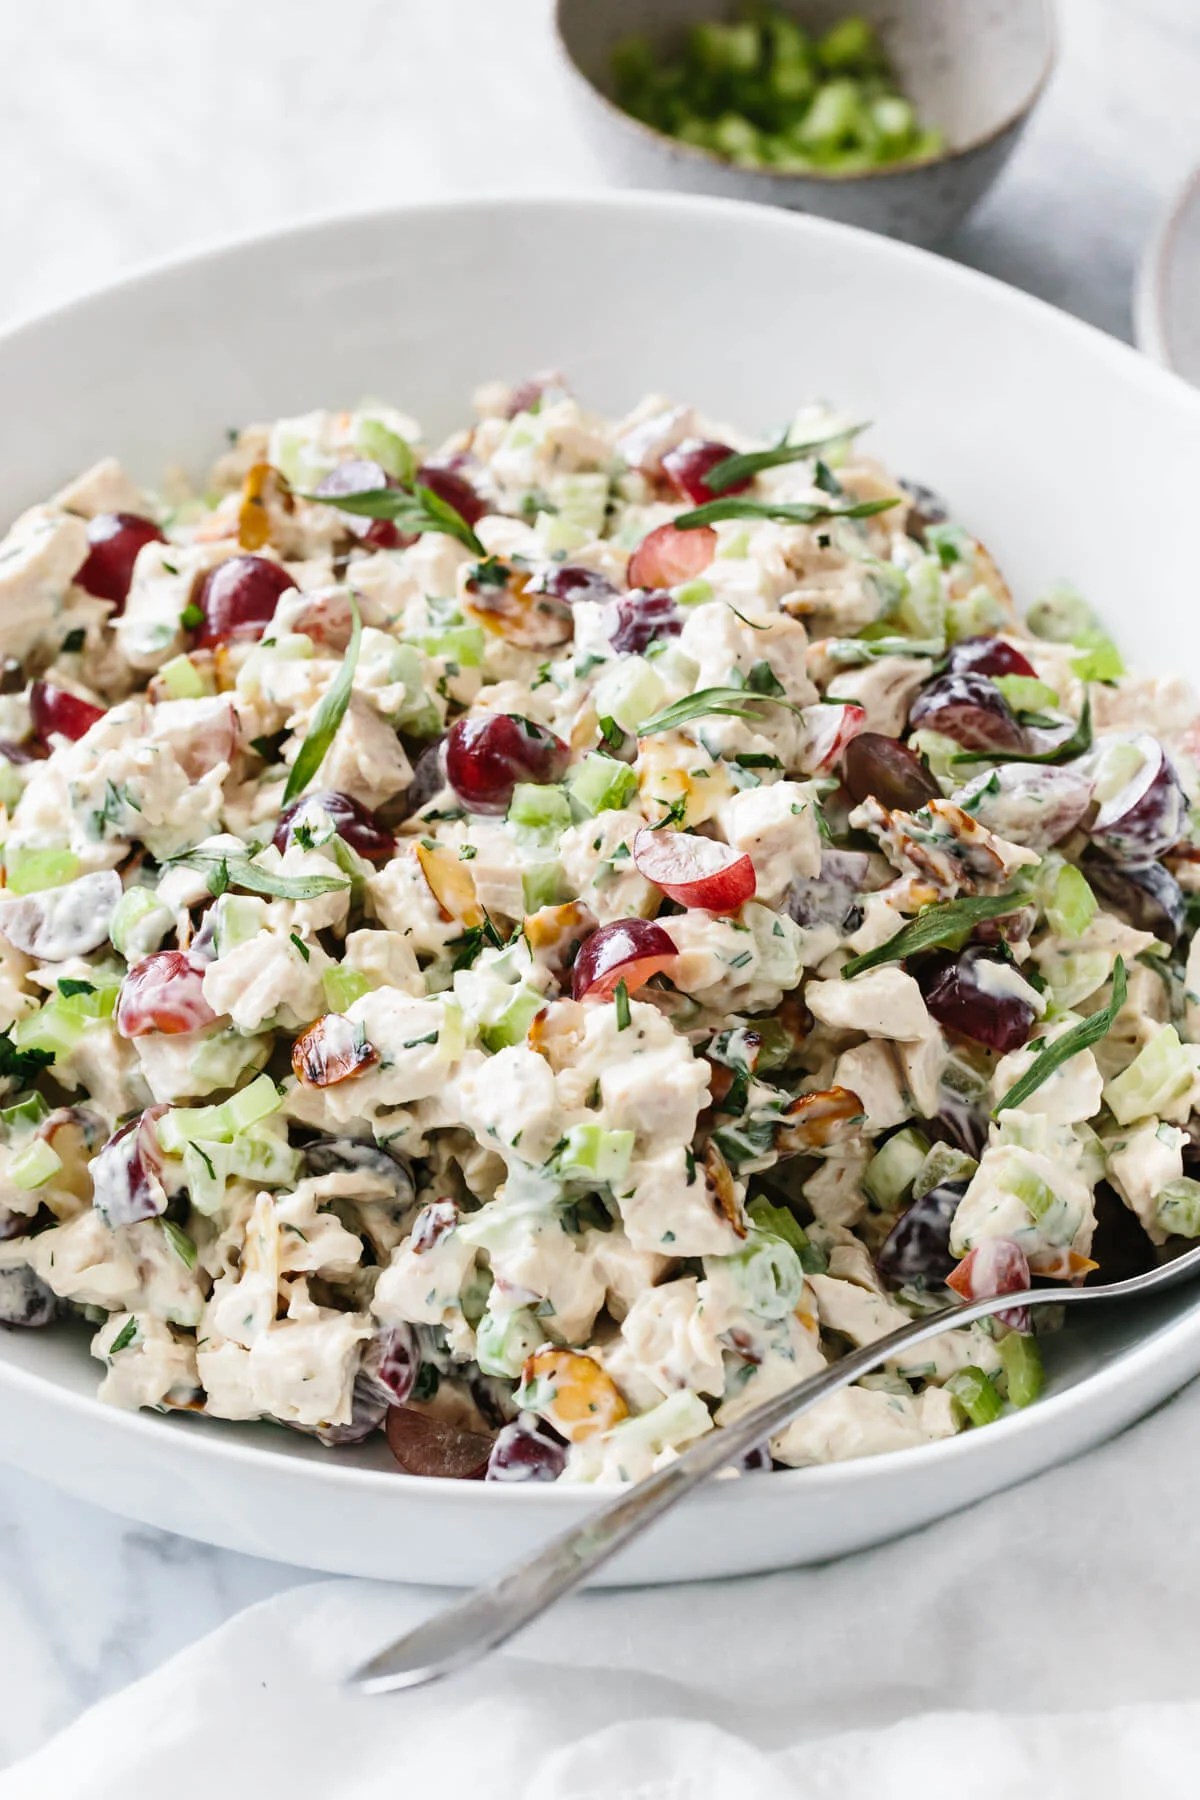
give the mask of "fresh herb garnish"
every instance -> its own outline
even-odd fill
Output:
[[[706,486],[719,495],[735,483],[755,477],[760,471],[806,459],[821,451],[852,439],[868,427],[859,423],[814,439],[790,443],[785,438],[772,449],[732,454],[716,464],[705,475]]]
[[[499,558],[493,555],[470,567],[465,573],[468,584],[477,588],[496,588],[503,589],[507,587],[513,572],[511,568]]]
[[[626,734],[622,727],[611,716],[605,715],[599,718],[598,723],[600,734],[600,742],[611,751],[618,751],[624,746]]]
[[[978,923],[1013,913],[1025,902],[1020,893],[1010,892],[998,895],[965,897],[927,907],[885,943],[848,961],[841,970],[842,978],[851,978],[870,969],[952,943]]]
[[[190,603],[182,609],[180,616],[180,626],[187,630],[198,629],[204,623],[204,614],[201,608],[194,603]]]
[[[762,696],[786,699],[786,690],[775,674],[769,663],[763,659],[754,663],[746,675],[745,687],[747,691]]]
[[[392,522],[403,532],[416,534],[438,532],[454,538],[483,560],[488,556],[485,547],[472,528],[457,510],[429,487],[416,483],[411,489],[386,487],[345,494],[302,493],[300,498],[332,506],[356,516]]]
[[[85,629],[77,628],[68,632],[61,644],[61,652],[68,654],[78,653],[84,648],[86,637]]]
[[[483,925],[468,927],[459,937],[449,940],[446,947],[453,952],[451,967],[453,972],[471,967],[485,944],[497,949],[504,948],[504,941],[491,919],[486,914]]]
[[[312,957],[309,948],[301,937],[297,933],[293,932],[289,934],[290,940],[304,961],[308,963]]]
[[[1090,695],[1086,694],[1079,721],[1072,735],[1051,751],[1035,755],[1020,751],[982,750],[955,754],[949,760],[952,765],[988,761],[998,763],[1021,763],[1051,765],[1073,760],[1085,754],[1091,749],[1093,741]]]
[[[163,1231],[171,1247],[186,1267],[190,1270],[195,1268],[198,1258],[197,1247],[191,1238],[173,1220],[163,1217],[161,1223]]]
[[[686,818],[688,799],[686,793],[667,803],[662,797],[657,797],[658,803],[666,805],[666,812],[648,828],[654,831],[658,831],[671,826],[684,824]]]
[[[751,719],[759,716],[758,708],[767,705],[784,705],[795,711],[801,710],[775,694],[756,693],[745,687],[724,686],[701,689],[673,704],[637,727],[637,736],[643,737],[675,729],[702,717],[712,715]]]
[[[621,979],[616,984],[614,991],[614,1001],[616,1013],[617,1029],[622,1031],[629,1027],[631,1020],[631,1015],[628,989],[625,980]]]
[[[129,1346],[137,1336],[138,1326],[135,1316],[130,1316],[110,1345],[108,1351],[110,1357],[115,1355]]]
[[[685,530],[733,519],[755,519],[805,525],[828,519],[864,519],[893,508],[901,502],[891,497],[859,502],[842,508],[814,502],[761,502],[743,499],[739,496],[730,496],[712,501],[678,516],[672,521],[676,528]]]
[[[35,1048],[20,1050],[14,1045],[11,1034],[12,1026],[0,1033],[0,1077],[11,1077],[22,1083],[31,1080],[42,1070],[50,1066],[56,1060],[53,1052]]]
[[[231,886],[262,895],[294,900],[304,900],[349,887],[351,882],[344,877],[315,875],[289,876],[260,867],[246,858],[213,851],[194,850],[168,860],[170,864],[190,867],[205,875],[210,893],[218,897]]]
[[[60,978],[56,983],[59,994],[63,997],[67,998],[78,995],[86,995],[96,993],[95,985],[86,980],[67,978]]]
[[[1118,955],[1114,963],[1111,998],[1107,1005],[1072,1027],[1059,1038],[1044,1045],[1028,1070],[1006,1093],[992,1110],[992,1117],[998,1117],[1003,1110],[1021,1105],[1061,1066],[1073,1056],[1091,1047],[1108,1033],[1126,999],[1127,981],[1124,959]]]
[[[351,592],[349,599],[352,622],[351,637],[338,673],[316,708],[310,728],[289,774],[280,805],[285,807],[299,795],[317,773],[338,730],[349,704],[362,635],[362,620],[355,597]]]

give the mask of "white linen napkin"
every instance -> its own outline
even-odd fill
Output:
[[[250,1609],[137,1684],[101,1703],[0,1780],[0,1800],[243,1800],[389,1800],[432,1793],[518,1800],[1025,1800],[1035,1793],[1053,1800],[1193,1800],[1200,1787],[1200,1564],[1197,1549],[1200,1383],[1091,1455],[893,1544],[811,1569],[668,1589],[603,1592],[572,1598],[483,1668],[415,1693],[367,1699],[347,1692],[338,1676],[450,1596],[349,1580],[304,1585]]]

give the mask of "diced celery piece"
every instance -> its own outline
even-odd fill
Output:
[[[588,539],[603,535],[610,487],[608,475],[602,472],[581,472],[553,475],[548,482],[548,494],[556,509],[558,518],[581,530]]]
[[[568,775],[566,785],[571,797],[591,816],[607,810],[619,810],[626,806],[637,792],[637,777],[632,767],[611,757],[590,752]]]
[[[484,633],[481,626],[467,623],[446,624],[436,629],[411,634],[411,641],[416,644],[428,655],[439,656],[464,668],[476,668],[482,666],[484,651]]]
[[[1059,1203],[1058,1197],[1050,1186],[1027,1165],[1015,1171],[1006,1181],[1006,1187],[1025,1207],[1035,1221],[1042,1221]]]
[[[1072,662],[1072,671],[1082,680],[1114,681],[1125,672],[1122,656],[1088,602],[1075,590],[1067,586],[1060,586],[1052,590],[1031,608],[1027,618],[1029,627],[1036,635],[1051,641],[1076,645],[1081,652]]]
[[[892,153],[899,147],[907,146],[916,128],[916,115],[911,102],[899,95],[882,95],[870,103],[870,116],[872,124],[883,140],[885,149]]]
[[[354,431],[354,446],[363,457],[376,462],[387,474],[405,482],[411,481],[416,469],[415,454],[405,438],[374,416],[364,415],[357,419]]]
[[[13,1030],[14,1041],[20,1049],[43,1049],[57,1056],[69,1056],[83,1034],[92,1024],[109,1019],[115,1009],[119,983],[100,985],[91,994],[54,995],[35,1013],[19,1021]]]
[[[139,960],[158,947],[174,920],[170,909],[161,903],[154,889],[138,886],[127,889],[118,901],[113,913],[110,928],[110,939],[115,949],[128,961]]]
[[[1074,941],[1085,931],[1097,912],[1098,904],[1087,880],[1076,866],[1065,863],[1057,872],[1052,899],[1045,908],[1047,923],[1060,938],[1067,941]]]
[[[569,798],[565,789],[556,784],[518,783],[514,789],[507,815],[509,823],[542,839],[553,842],[569,828],[573,822]]]
[[[970,590],[963,599],[950,601],[947,608],[946,625],[947,640],[951,645],[978,635],[992,635],[1009,622],[1003,606],[987,588],[979,586]]]
[[[688,34],[687,47],[689,60],[700,69],[716,75],[726,75],[737,72],[750,73],[757,67],[760,51],[760,38],[757,26],[749,21],[730,24],[703,22],[695,24]]]
[[[0,1110],[0,1133],[5,1141],[23,1138],[47,1116],[50,1109],[40,1093],[34,1092]]]
[[[10,812],[16,807],[23,792],[23,783],[14,764],[5,759],[0,759],[0,804]]]
[[[752,1230],[742,1248],[731,1255],[718,1259],[728,1270],[746,1306],[759,1316],[768,1319],[784,1319],[794,1311],[803,1293],[804,1274],[800,1258],[790,1244],[774,1234]]]
[[[191,1063],[191,1071],[203,1090],[232,1089],[241,1082],[250,1080],[259,1072],[270,1055],[272,1041],[269,1035],[246,1036],[231,1027],[213,1033],[200,1041]]]
[[[976,1427],[987,1425],[1000,1417],[1003,1404],[999,1392],[987,1374],[976,1365],[968,1365],[953,1374],[945,1383],[946,1389],[958,1400],[972,1425]]]
[[[1138,1119],[1165,1115],[1177,1108],[1193,1089],[1197,1079],[1196,1050],[1182,1044],[1174,1025],[1163,1025],[1128,1067],[1104,1086],[1103,1099],[1116,1120],[1123,1125]]]
[[[189,657],[185,655],[179,655],[166,662],[158,673],[171,699],[182,699],[202,697],[214,691],[205,681]]]
[[[62,885],[71,880],[78,874],[80,866],[78,858],[67,848],[35,849],[9,845],[5,851],[6,886],[10,893],[20,896]]]
[[[558,861],[545,861],[524,867],[521,874],[524,910],[526,914],[534,913],[547,906],[554,906],[562,903],[567,893],[564,871]]]
[[[287,1123],[280,1115],[276,1114],[260,1120],[238,1134],[227,1148],[230,1174],[268,1186],[291,1186],[299,1173],[300,1153],[292,1148],[287,1141]]]
[[[7,1171],[8,1179],[17,1187],[26,1191],[34,1189],[42,1185],[60,1171],[63,1165],[61,1159],[50,1144],[43,1139],[36,1139],[11,1157]]]
[[[1113,961],[1111,953],[1098,950],[1069,953],[1056,952],[1043,957],[1042,968],[1054,1006],[1059,1011],[1073,1010],[1106,983],[1112,973]]]
[[[1145,760],[1144,753],[1136,743],[1117,740],[1105,746],[1100,755],[1095,770],[1094,796],[1102,804],[1115,798],[1136,778]]]
[[[625,1177],[632,1155],[636,1135],[631,1130],[607,1129],[596,1125],[584,1124],[569,1128],[557,1158],[557,1173],[568,1179],[587,1179],[599,1184],[616,1184]]]
[[[282,1096],[269,1076],[260,1075],[246,1087],[223,1102],[210,1106],[189,1108],[173,1107],[156,1121],[156,1129],[160,1145],[169,1154],[180,1154],[188,1143],[229,1143],[240,1133],[277,1110],[282,1103]]]
[[[979,1167],[976,1160],[955,1146],[940,1142],[931,1147],[912,1186],[911,1197],[914,1201],[941,1184],[952,1181],[969,1181]]]
[[[672,590],[677,604],[685,607],[704,604],[712,600],[713,594],[712,584],[702,577],[696,577]]]
[[[897,1209],[905,1203],[930,1151],[929,1140],[916,1128],[906,1127],[888,1139],[872,1158],[863,1175],[862,1184],[873,1204],[881,1211],[889,1212]]]
[[[934,777],[946,788],[952,788],[960,784],[962,778],[960,769],[952,765],[952,758],[962,754],[962,746],[956,739],[927,728],[913,732],[908,740],[911,748],[926,760]]]
[[[214,1216],[223,1204],[226,1184],[229,1174],[230,1145],[209,1141],[203,1144],[184,1144],[182,1152],[183,1171],[191,1205],[206,1216]]]
[[[535,1316],[529,1308],[521,1307],[507,1313],[493,1314],[490,1309],[485,1309],[476,1328],[475,1357],[483,1374],[515,1379],[520,1376],[525,1362],[546,1340]]]
[[[595,534],[579,523],[561,514],[539,511],[534,520],[534,529],[539,540],[543,554],[551,559],[568,557],[593,539]]]
[[[1044,1386],[1044,1369],[1036,1340],[1031,1334],[1010,1330],[999,1343],[998,1348],[1010,1403],[1019,1408],[1027,1406],[1039,1397]]]
[[[941,580],[941,567],[936,557],[926,556],[917,560],[907,572],[907,581],[899,599],[897,617],[900,624],[918,638],[941,639],[945,637],[947,604]]]
[[[613,717],[623,730],[633,733],[642,721],[652,718],[663,702],[667,691],[663,680],[651,665],[640,656],[631,655],[608,665],[598,677],[592,699],[599,717]]]
[[[872,24],[860,15],[849,15],[833,24],[816,40],[815,51],[818,61],[826,70],[851,70],[860,74],[864,67],[877,66],[881,57]]]
[[[1071,671],[1082,681],[1116,682],[1125,672],[1125,663],[1115,643],[1102,633],[1098,633],[1092,641],[1071,660]]]
[[[225,956],[235,947],[256,937],[267,927],[266,902],[261,898],[231,894],[227,892],[218,898],[215,908],[214,930],[215,944],[218,956]]]
[[[1200,1237],[1200,1182],[1187,1177],[1180,1177],[1169,1182],[1161,1189],[1156,1202],[1156,1222],[1166,1234],[1193,1238]]]
[[[1013,711],[1040,712],[1057,705],[1059,697],[1055,690],[1046,683],[1037,678],[1018,674],[1004,674],[991,677]]]
[[[739,559],[747,556],[750,542],[749,532],[745,529],[731,534],[718,545],[717,556],[726,559]]]
[[[521,987],[495,1020],[479,1027],[479,1039],[486,1049],[493,1052],[524,1042],[532,1020],[546,1005],[545,996],[536,990]]]
[[[355,1000],[372,989],[373,984],[365,973],[342,965],[324,969],[322,973],[322,984],[326,1000],[331,1010],[344,1013]]]

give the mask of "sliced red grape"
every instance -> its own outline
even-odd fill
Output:
[[[505,812],[517,783],[549,784],[559,780],[569,764],[570,748],[549,730],[521,716],[504,713],[490,713],[458,718],[446,737],[445,774],[456,793],[471,810],[481,812]]]
[[[1121,867],[1095,851],[1089,851],[1083,858],[1082,869],[1091,887],[1109,904],[1122,913],[1135,928],[1153,933],[1156,938],[1173,948],[1186,927],[1186,905],[1182,889],[1172,874],[1159,862]]]
[[[1038,1016],[1033,1005],[1018,995],[1005,991],[1006,972],[1013,966],[999,955],[979,946],[970,946],[960,954],[941,953],[921,963],[915,973],[928,1010],[937,1023],[1002,1055],[1025,1044]]]
[[[156,1105],[123,1126],[110,1138],[90,1164],[94,1207],[111,1227],[116,1228],[161,1215],[167,1210],[168,1198],[162,1179],[163,1162],[154,1122],[167,1108]]]
[[[678,953],[674,943],[662,926],[639,918],[628,918],[601,926],[587,937],[582,944],[572,969],[572,992],[575,1000],[610,998],[618,983],[623,981],[629,994],[636,992],[654,975],[672,966]]]
[[[30,715],[35,734],[48,746],[56,736],[78,741],[104,714],[104,709],[66,690],[41,680],[34,680],[30,692]]]
[[[785,909],[794,922],[806,929],[830,925],[844,936],[856,931],[862,920],[862,902],[870,867],[870,858],[866,853],[825,848],[822,852],[820,873],[814,877],[794,879],[788,889],[784,903]]]
[[[342,495],[372,492],[397,485],[379,464],[371,460],[355,458],[339,463],[322,478],[314,491],[320,497],[333,499]],[[371,519],[342,512],[340,522],[347,533],[379,549],[395,549],[415,540],[402,535],[393,521]]]
[[[997,637],[978,636],[961,640],[950,648],[948,655],[948,673],[955,675],[969,673],[990,677],[1001,675],[1016,675],[1036,678],[1036,670],[1024,655],[1012,645]]]
[[[193,600],[202,615],[196,638],[197,647],[209,648],[236,640],[261,638],[274,614],[281,594],[298,586],[292,576],[279,564],[253,554],[239,554],[226,559],[205,574],[194,589]]]
[[[130,513],[102,513],[92,518],[87,524],[88,556],[74,579],[78,585],[94,596],[115,603],[114,618],[123,608],[130,588],[135,561],[141,549],[149,542],[166,542],[164,535],[152,519]]]
[[[882,1278],[894,1286],[931,1286],[943,1284],[957,1265],[948,1247],[952,1220],[968,1185],[966,1181],[943,1182],[929,1190],[907,1208],[893,1227],[876,1254],[876,1265]]]
[[[189,952],[170,950],[151,954],[129,970],[122,984],[116,1007],[115,1021],[119,1034],[130,1039],[154,1033],[174,1035],[200,1031],[215,1022],[218,1017],[203,996],[204,961]]]
[[[473,526],[487,513],[488,507],[468,480],[445,462],[436,461],[423,464],[417,471],[416,482],[428,488],[460,514],[468,525]]]
[[[977,776],[952,796],[954,801],[986,827],[1035,850],[1046,849],[1068,835],[1081,821],[1092,803],[1093,785],[1091,777],[1077,765],[1056,766],[1027,763],[1007,763]]]
[[[415,1192],[411,1169],[401,1158],[366,1140],[357,1138],[328,1136],[319,1138],[305,1145],[302,1152],[306,1171],[314,1176],[350,1170],[361,1171],[390,1185],[392,1189],[388,1204],[405,1209],[411,1203]]]
[[[827,772],[836,766],[853,738],[861,732],[866,716],[865,708],[853,702],[812,705],[801,710],[807,737],[800,765],[803,773],[810,774]]]
[[[360,1074],[379,1061],[379,1051],[368,1041],[361,1025],[339,1013],[325,1014],[294,1041],[291,1054],[293,1072],[304,1087],[321,1088],[338,1084]]]
[[[0,1269],[0,1325],[8,1327],[40,1328],[52,1323],[61,1315],[62,1303],[45,1282],[29,1267],[22,1265]]]
[[[381,1329],[368,1343],[364,1352],[360,1379],[371,1386],[390,1405],[403,1405],[410,1397],[421,1367],[421,1358],[416,1336],[411,1327],[403,1323]]]
[[[519,1419],[504,1426],[500,1431],[491,1450],[486,1473],[486,1480],[505,1482],[544,1482],[556,1480],[566,1466],[567,1447],[532,1415],[522,1415]]]
[[[969,673],[941,675],[920,691],[910,710],[910,725],[915,728],[927,727],[952,738],[968,749],[1017,751],[1026,744],[1024,732],[1000,690],[987,676]]]
[[[916,753],[898,739],[872,732],[864,731],[857,734],[846,747],[843,759],[843,782],[852,799],[859,803],[872,796],[890,810],[916,811],[933,799],[941,798],[941,790],[935,778]]]
[[[651,531],[641,542],[630,557],[627,569],[627,581],[631,588],[660,589],[681,585],[702,574],[712,561],[716,553],[717,535],[711,526],[703,526],[682,530],[667,522]]]
[[[273,845],[283,853],[294,840],[298,828],[302,828],[306,818],[311,818],[315,824],[320,823],[319,815],[324,813],[340,838],[365,859],[375,864],[383,864],[395,854],[395,838],[382,824],[375,813],[348,794],[335,791],[322,791],[302,796],[282,811],[273,839]]]
[[[682,497],[697,506],[723,495],[740,493],[750,486],[750,477],[745,477],[719,489],[710,488],[707,479],[714,467],[734,453],[730,446],[715,441],[688,438],[662,457],[662,470]]]
[[[494,1442],[491,1434],[465,1429],[443,1418],[406,1405],[393,1406],[387,1414],[386,1433],[390,1450],[403,1472],[414,1476],[459,1479],[483,1479]]]
[[[303,604],[295,610],[289,609],[289,630],[309,637],[319,647],[340,656],[348,649],[353,627],[349,589],[336,587],[317,591],[305,596]],[[356,523],[380,524],[388,522],[355,520]]]
[[[901,485],[911,502],[906,525],[907,535],[921,543],[925,542],[925,534],[929,526],[946,522],[949,517],[947,505],[935,491],[924,484],[903,478]]]
[[[583,566],[565,563],[544,567],[529,583],[531,591],[548,594],[569,604],[580,602],[604,602],[615,598],[619,591],[608,578]]]
[[[351,1417],[348,1423],[313,1427],[293,1426],[307,1435],[315,1436],[323,1445],[336,1448],[363,1442],[383,1426],[390,1403],[360,1371],[354,1381],[351,1398]]]
[[[1148,734],[1140,733],[1127,741],[1141,756],[1140,766],[1118,791],[1102,803],[1089,832],[1094,842],[1117,862],[1143,865],[1163,855],[1179,841],[1187,825],[1187,799],[1175,770],[1159,741]]]
[[[1022,1249],[1015,1241],[1004,1238],[986,1238],[969,1252],[947,1277],[947,1285],[965,1299],[975,1299],[1010,1293],[1027,1292],[1031,1284],[1030,1266]],[[995,1315],[1000,1322],[1015,1330],[1026,1331],[1030,1330],[1030,1313],[1027,1307],[1016,1307]]]
[[[636,589],[612,602],[607,611],[609,640],[614,650],[622,654],[641,654],[654,642],[664,638],[677,636],[682,632],[683,616],[672,595],[665,591]]]
[[[42,961],[57,962],[91,953],[107,941],[112,914],[122,894],[122,881],[117,871],[97,871],[56,887],[19,897],[0,897],[0,933],[16,948]]]
[[[635,835],[632,846],[633,861],[641,874],[677,903],[721,914],[735,912],[743,903],[753,897],[756,887],[755,871],[750,856],[722,843],[691,833],[642,827]]]
[[[456,1228],[459,1216],[457,1205],[452,1198],[444,1197],[424,1205],[414,1219],[410,1239],[410,1247],[414,1254],[423,1254],[432,1249]]]
[[[445,761],[445,737],[429,742],[422,750],[413,766],[413,777],[400,802],[400,817],[407,818],[429,803],[446,786]]]

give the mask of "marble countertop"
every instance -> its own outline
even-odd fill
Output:
[[[605,174],[581,137],[554,62],[543,0],[344,0],[208,0],[203,8],[150,7],[145,0],[46,0],[28,9],[0,0],[6,36],[0,84],[0,240],[6,247],[0,322],[37,311],[153,258],[328,212],[463,192],[575,191],[602,183]],[[1121,337],[1130,337],[1130,290],[1138,259],[1157,217],[1200,153],[1193,98],[1200,71],[1200,16],[1191,0],[1061,0],[1062,62],[1049,94],[999,186],[944,250],[952,256],[1023,287]],[[225,1553],[122,1521],[0,1469],[0,1637],[6,1645],[5,1703],[0,1709],[0,1766],[30,1750],[80,1710],[255,1600],[306,1578],[303,1572]]]

